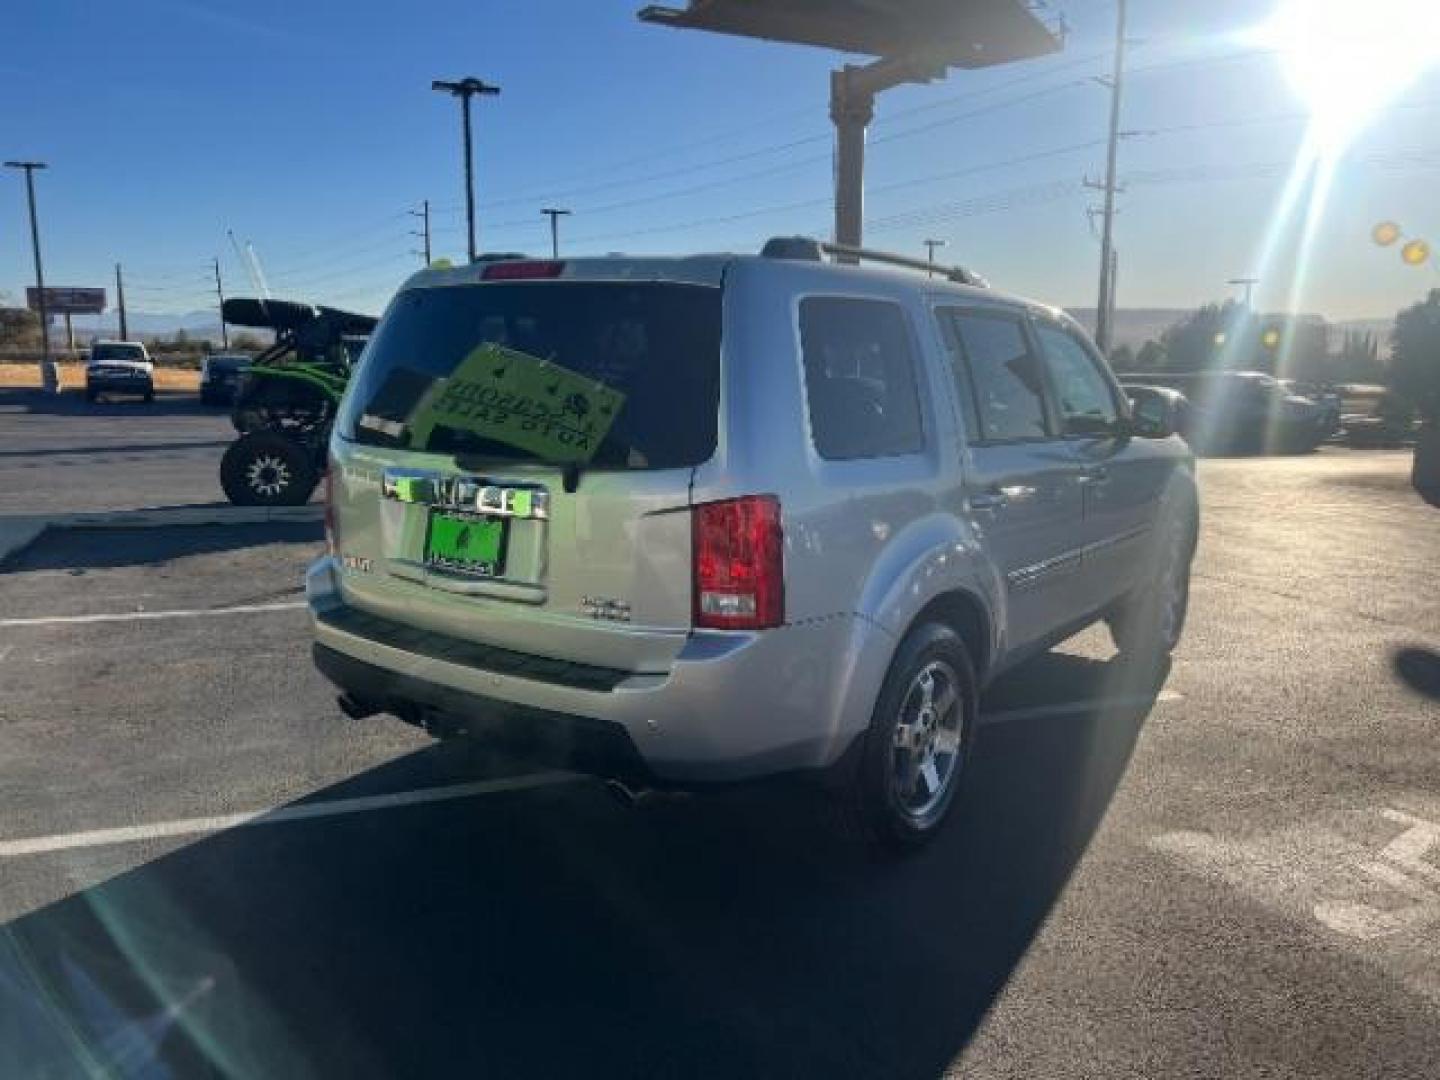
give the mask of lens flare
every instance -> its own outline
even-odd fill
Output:
[[[1429,260],[1431,253],[1430,245],[1424,240],[1417,239],[1409,242],[1401,250],[1401,258],[1407,265],[1416,266],[1422,265]]]
[[[1392,245],[1400,239],[1402,235],[1401,227],[1396,222],[1386,221],[1376,225],[1372,231],[1372,238],[1377,245],[1387,247]]]
[[[1364,129],[1377,110],[1391,101],[1440,60],[1440,3],[1431,0],[1285,0],[1271,20],[1249,35],[1255,43],[1278,51],[1290,82],[1311,113],[1311,135],[1323,153],[1338,154]]]

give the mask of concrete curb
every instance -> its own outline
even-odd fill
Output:
[[[0,515],[0,565],[32,543],[47,530],[63,528],[110,529],[160,528],[277,523],[307,523],[323,521],[324,507],[320,503],[291,507],[198,506],[149,508],[121,511],[86,512],[36,516]]]

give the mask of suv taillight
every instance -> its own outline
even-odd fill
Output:
[[[331,555],[338,555],[339,539],[336,515],[334,492],[334,478],[335,468],[333,462],[328,462],[324,475],[324,522],[325,536],[328,550]]]
[[[694,625],[702,629],[751,630],[780,626],[784,618],[783,541],[779,500],[772,495],[759,495],[696,505],[692,512],[692,538],[694,589]]]

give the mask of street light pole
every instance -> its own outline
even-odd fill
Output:
[[[1240,286],[1244,287],[1243,305],[1247,310],[1251,307],[1253,291],[1254,286],[1258,283],[1259,279],[1255,277],[1240,277],[1227,280],[1227,284],[1234,286]]]
[[[119,324],[119,340],[128,340],[128,330],[126,305],[124,293],[122,264],[117,262],[115,266],[118,316]]]
[[[933,272],[935,264],[935,250],[940,247],[946,246],[946,241],[942,239],[927,239],[922,242],[927,250],[927,263],[928,265],[927,276],[933,276]]]
[[[475,262],[477,255],[473,165],[473,147],[471,105],[471,98],[476,95],[498,95],[501,89],[472,76],[458,81],[432,80],[432,90],[449,94],[461,100],[468,239],[469,262]]]
[[[58,393],[58,374],[50,363],[49,316],[45,291],[33,175],[35,170],[48,168],[45,163],[37,161],[5,161],[5,167],[25,170],[27,193],[42,340],[42,355],[40,366],[42,385],[47,393]]]
[[[214,277],[220,316],[220,327],[222,335],[222,348],[229,351],[228,332],[224,312],[224,305],[225,301],[219,260],[216,256],[213,260]]]
[[[558,227],[558,219],[562,216],[567,216],[572,213],[569,209],[549,208],[543,208],[540,213],[549,217],[552,245],[552,258],[558,260],[559,256]]]

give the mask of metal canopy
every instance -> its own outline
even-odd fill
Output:
[[[891,57],[922,52],[945,67],[978,68],[1058,52],[1060,42],[1021,0],[691,0],[684,10],[656,5],[644,8],[638,17],[651,23],[814,46],[876,57]]]
[[[1061,41],[1036,15],[1036,0],[689,0],[685,9],[653,5],[640,10],[639,19],[655,24],[828,48],[875,58],[865,65],[846,65],[832,73],[830,114],[836,128],[835,242],[847,248],[860,248],[862,239],[865,132],[872,119],[875,94],[906,82],[926,82],[941,78],[950,67],[975,69],[1059,52]]]

